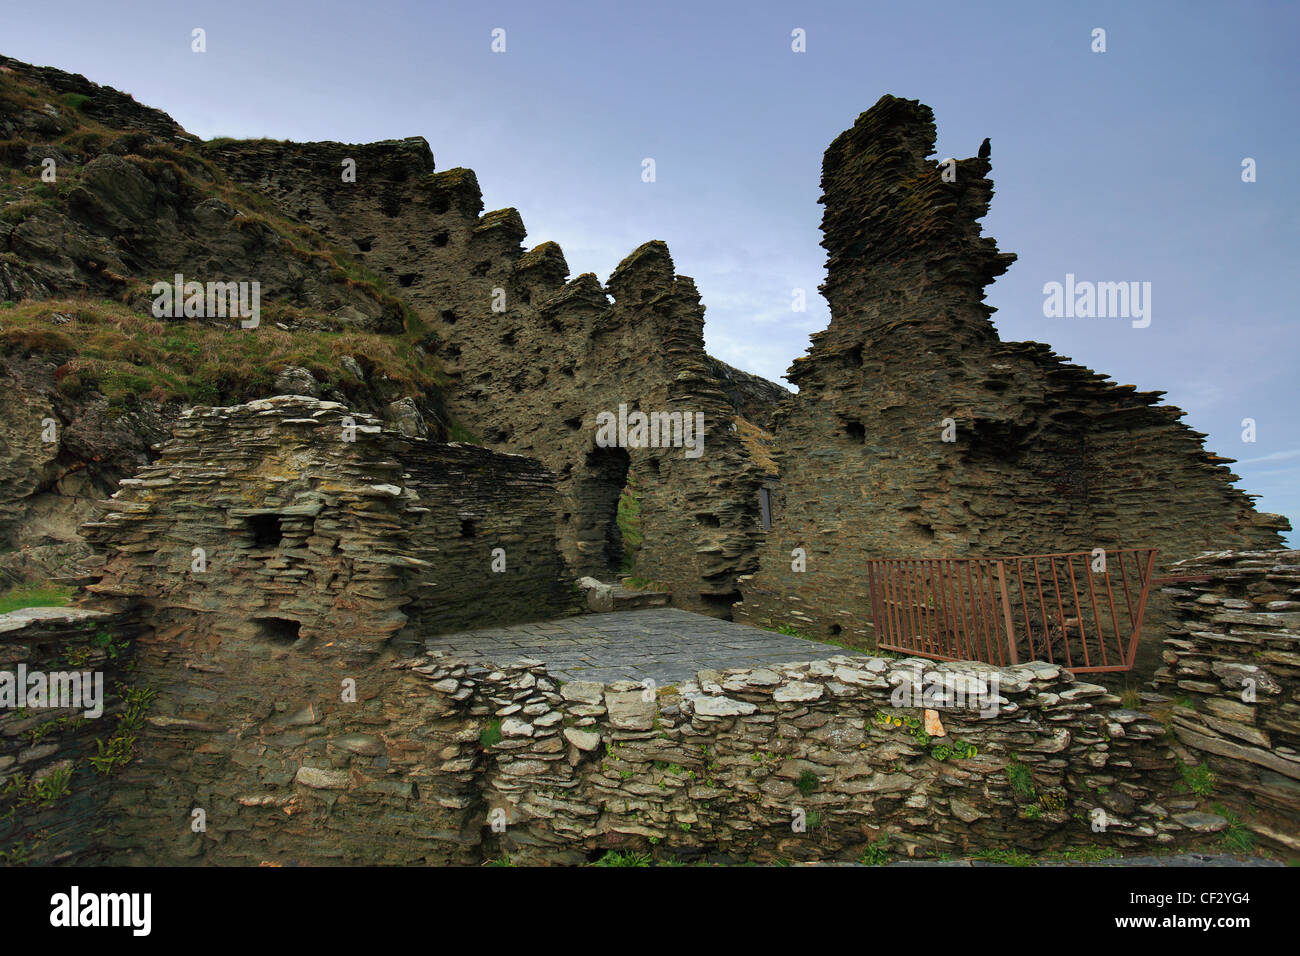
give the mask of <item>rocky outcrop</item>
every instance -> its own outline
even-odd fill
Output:
[[[69,95],[78,98],[80,104],[77,108],[97,122],[110,128],[138,130],[162,137],[198,140],[181,128],[172,118],[162,111],[137,103],[130,94],[91,82],[86,77],[50,67],[33,66],[0,54],[0,74],[37,88],[34,97],[42,89],[47,90],[60,100]],[[35,135],[49,134],[54,126],[33,113],[24,113],[20,126],[0,128],[8,137],[24,132]]]
[[[295,387],[371,413],[397,416],[409,430],[446,438],[449,422],[420,333],[406,328],[409,309],[359,272],[358,265],[252,191],[242,190],[198,150],[198,141],[165,115],[85,78],[0,57],[0,164],[11,171],[0,186],[0,381],[15,411],[0,426],[0,586],[10,580],[74,574],[87,549],[75,531],[95,499],[111,493],[118,480],[145,464],[184,404],[233,402],[275,394],[274,384],[296,367]],[[256,283],[260,324],[248,330],[223,310],[178,316],[153,314],[154,282],[172,283],[179,273],[187,283]]]
[[[1170,570],[1177,580],[1164,591],[1174,604],[1177,616],[1164,643],[1164,663],[1156,679],[1176,699],[1172,710],[1174,735],[1213,773],[1212,795],[1237,812],[1260,841],[1293,855],[1300,853],[1296,822],[1300,817],[1300,551],[1279,550],[1263,552],[1221,552],[1204,554],[1175,564]]]
[[[94,516],[97,501],[111,494],[121,478],[129,476],[150,460],[152,445],[166,436],[166,416],[155,407],[143,406],[114,415],[103,396],[71,397],[57,387],[53,364],[33,356],[0,356],[0,388],[6,395],[5,415],[0,416],[0,589],[27,580],[41,581],[73,576],[90,549],[80,537],[79,525]]]
[[[886,95],[828,147],[823,165],[824,245],[828,253],[825,293],[833,319],[786,375],[800,390],[774,416],[781,484],[758,575],[742,582],[738,621],[791,624],[815,635],[841,632],[866,647],[873,637],[864,559],[876,557],[998,556],[1157,546],[1163,564],[1208,548],[1277,546],[1286,519],[1256,512],[1222,459],[1204,450],[1201,435],[1180,422],[1181,410],[1157,403],[1161,394],[1118,385],[1053,353],[1045,344],[1000,342],[983,299],[985,287],[1014,261],[980,230],[993,190],[987,158],[955,160],[953,182],[934,158],[935,125],[928,106]],[[1154,669],[1157,642],[1143,642],[1142,669]],[[806,572],[791,569],[795,548],[806,551]],[[1157,601],[1147,608],[1149,619],[1164,620],[1168,610]]]
[[[349,282],[327,250],[264,216],[254,197],[228,188],[223,172],[197,154],[198,139],[185,133],[165,114],[138,105],[118,91],[88,83],[86,79],[0,57],[0,139],[8,140],[0,161],[28,175],[16,183],[0,218],[0,251],[4,252],[0,292],[6,300],[57,298],[75,295],[131,299],[143,307],[154,300],[148,289],[157,281],[171,282],[177,273],[195,282],[258,281],[263,301],[315,312],[325,324],[389,332],[402,330],[401,310]],[[54,182],[42,180],[46,160],[53,160]],[[282,310],[279,321],[293,318]]]

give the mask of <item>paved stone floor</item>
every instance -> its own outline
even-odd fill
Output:
[[[776,663],[821,659],[835,654],[854,653],[837,646],[816,642],[672,608],[655,608],[578,616],[552,621],[438,635],[425,642],[428,651],[440,651],[474,663],[504,664],[524,656],[545,661],[551,674],[561,679],[602,681],[652,679],[661,686],[694,678],[697,670],[768,665]]]

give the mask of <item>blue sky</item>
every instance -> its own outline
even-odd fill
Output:
[[[65,2],[55,13],[40,5],[8,5],[0,50],[16,58],[78,72],[165,110],[196,135],[360,142],[422,134],[431,144],[439,169],[465,165],[477,171],[488,209],[515,205],[529,230],[528,244],[558,240],[574,273],[593,271],[603,280],[622,257],[647,239],[667,240],[680,273],[694,277],[704,299],[708,349],[728,362],[777,380],[830,318],[816,288],[824,276],[818,200],[821,152],[884,92],[921,100],[936,111],[939,156],[970,156],[990,136],[996,195],[984,230],[1020,259],[988,292],[1003,339],[1036,339],[1122,383],[1165,390],[1216,453],[1239,459],[1240,486],[1300,526],[1300,418],[1297,414],[1300,186],[1294,165],[1300,153],[1300,5],[1277,3],[838,3],[706,2],[438,3]],[[1138,330],[1122,319],[1044,318],[1042,287],[1068,273],[1082,280],[1151,282],[1152,325]],[[207,53],[190,52],[194,27],[207,30]],[[809,293],[806,313],[789,308],[795,286]],[[1240,180],[1244,157],[1256,159],[1257,182]],[[506,53],[491,52],[492,29],[506,30]],[[1092,53],[1092,29],[1106,30],[1106,53]],[[656,159],[656,183],[640,180],[645,157]],[[806,30],[807,52],[791,52],[794,28]],[[1244,418],[1256,420],[1256,442],[1242,442]]]

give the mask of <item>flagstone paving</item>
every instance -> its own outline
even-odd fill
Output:
[[[551,674],[565,680],[586,680],[606,682],[622,679],[641,681],[648,678],[663,686],[694,678],[698,670],[765,666],[780,663],[821,659],[838,654],[855,653],[834,645],[799,638],[673,608],[654,608],[638,610],[590,614],[552,621],[438,635],[426,641],[426,651],[439,651],[471,663],[504,664],[525,656],[545,661]]]

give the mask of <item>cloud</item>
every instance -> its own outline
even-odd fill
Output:
[[[1266,462],[1279,461],[1300,458],[1300,448],[1285,450],[1254,458],[1238,460],[1237,465],[1248,465]]]

